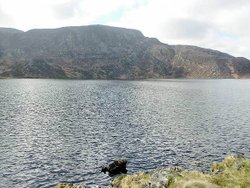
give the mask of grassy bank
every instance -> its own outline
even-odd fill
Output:
[[[131,175],[122,175],[117,177],[111,181],[111,187],[120,188],[225,188],[250,188],[250,160],[247,159],[241,156],[227,156],[222,162],[218,163],[214,162],[211,167],[211,173],[202,173],[204,172],[186,170],[179,168],[170,168],[160,169],[147,173],[143,172],[139,172]],[[57,186],[57,188],[77,188],[77,185],[62,184]]]
[[[120,188],[133,188],[156,187],[179,188],[218,188],[222,187],[235,188],[250,188],[250,161],[240,156],[227,156],[222,162],[218,163],[213,163],[211,169],[211,173],[201,173],[203,172],[184,170],[179,168],[163,169],[148,173],[143,173],[143,172],[130,175],[121,176],[114,179],[111,183],[113,187]]]

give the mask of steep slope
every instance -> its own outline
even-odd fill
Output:
[[[68,27],[56,29],[38,29],[25,32],[13,29],[0,28],[0,77],[12,77],[51,78],[66,78],[89,79],[133,79],[156,78],[177,78],[181,77],[194,78],[234,78],[245,77],[250,74],[250,61],[243,58],[236,58],[220,52],[191,46],[172,46],[159,42],[157,39],[144,37],[140,31],[99,25],[92,26],[72,27]]]

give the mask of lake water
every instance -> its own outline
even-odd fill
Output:
[[[101,166],[115,159],[128,159],[128,172],[153,169],[160,167],[178,165],[186,168],[208,170],[212,160],[220,161],[225,155],[240,152],[250,157],[250,80],[166,80],[144,81],[91,81],[69,80],[23,79],[12,79],[8,80],[0,80],[0,188],[17,188],[52,187],[59,182],[84,182],[90,185],[106,185],[110,182],[108,175],[100,173]]]

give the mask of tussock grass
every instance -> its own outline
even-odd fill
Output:
[[[58,186],[57,184],[55,188],[77,188],[77,185],[71,184],[58,184]]]
[[[238,157],[230,156],[225,158],[223,162],[219,163],[214,163],[211,169],[212,171],[216,173],[216,174],[212,176],[212,182],[221,187],[243,188],[250,188],[250,161],[242,157]]]
[[[153,176],[154,172],[146,174],[144,173],[137,173],[133,175],[129,175],[116,178],[112,181],[113,187],[120,188],[145,188],[156,187],[179,188],[250,188],[250,161],[242,156],[227,156],[222,162],[218,163],[214,162],[211,168],[211,173],[204,173],[196,171],[192,171],[175,169],[170,169],[168,175],[164,174],[162,177],[167,179],[167,183],[163,185],[161,184],[157,184],[157,181],[152,187]]]
[[[140,172],[133,175],[125,175],[119,176],[119,177],[114,179],[111,184],[112,186],[126,188],[139,188],[148,186],[150,181],[150,175],[143,172]]]

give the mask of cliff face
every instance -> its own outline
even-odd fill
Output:
[[[32,30],[25,32],[13,29],[0,28],[0,77],[43,78],[66,78],[89,79],[133,79],[156,78],[232,78],[248,77],[250,74],[250,61],[244,58],[236,58],[227,54],[212,50],[205,49],[192,46],[172,46],[159,42],[157,39],[144,37],[140,31],[99,25],[94,26],[74,27],[69,27],[57,29],[46,29]]]

